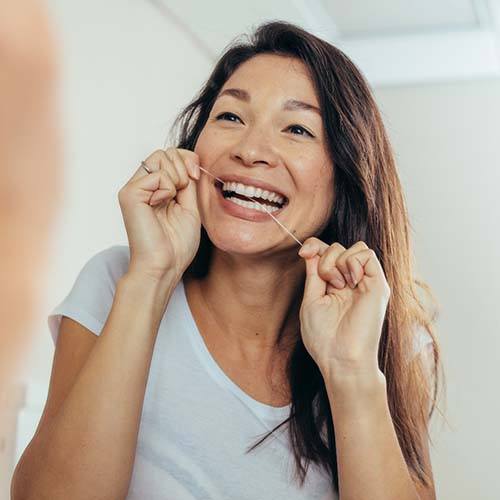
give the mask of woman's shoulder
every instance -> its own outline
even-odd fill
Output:
[[[129,267],[130,257],[130,248],[126,245],[112,245],[96,252],[89,257],[80,270],[73,286],[73,292],[91,293],[97,295],[101,295],[108,293],[111,299],[114,293],[117,283],[120,279],[127,271]]]
[[[114,275],[118,277],[126,273],[129,267],[130,259],[130,249],[128,245],[113,245],[102,250],[96,254],[101,259],[108,270]]]
[[[73,319],[81,324],[97,335],[99,335],[111,308],[116,288],[116,284],[128,269],[130,252],[127,245],[113,245],[95,253],[88,259],[80,270],[69,292],[60,304],[50,312],[48,319],[49,329],[56,344],[60,323],[63,315]]]
[[[88,273],[94,273],[98,275],[102,278],[102,273],[111,278],[115,282],[128,271],[130,259],[130,249],[128,245],[112,245],[97,252],[90,257],[84,266],[84,270]]]

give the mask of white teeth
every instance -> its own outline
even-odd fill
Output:
[[[246,186],[240,183],[232,182],[227,182],[223,184],[222,191],[232,191],[246,196],[253,197],[257,197],[282,204],[285,202],[285,198],[284,198],[276,193],[265,190],[251,186]]]
[[[246,200],[241,200],[238,198],[233,197],[231,198],[227,198],[229,201],[241,206],[263,212],[267,213],[268,212],[274,212],[278,210],[280,209],[277,207],[267,207],[267,211],[259,204],[255,202],[245,201]]]

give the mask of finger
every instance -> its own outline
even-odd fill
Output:
[[[351,256],[361,251],[368,249],[368,247],[364,241],[359,241],[343,252],[337,259],[335,265],[344,276],[347,282],[349,282],[352,288],[354,288],[356,284],[362,277],[362,269],[358,268],[360,267],[354,263],[352,268],[348,267],[347,261]],[[351,275],[351,271],[354,271],[354,275]]]
[[[176,148],[176,150],[180,155],[184,161],[188,169],[188,172],[193,179],[199,180],[201,173],[199,165],[201,165],[199,155],[192,151],[186,149],[180,148]]]
[[[316,237],[310,237],[305,242],[298,254],[305,258],[309,258],[315,255],[321,256],[318,272],[319,276],[328,284],[332,284],[338,289],[343,289],[346,285],[346,280],[340,271],[335,268],[335,255],[344,251],[345,247],[337,243],[330,246]],[[325,261],[325,254],[328,253],[328,254]]]
[[[316,300],[321,298],[325,295],[326,291],[326,283],[321,279],[317,273],[318,263],[320,257],[317,255],[310,258],[305,258],[306,264],[306,276],[304,290],[304,302],[308,302]]]
[[[360,260],[360,252],[351,255],[346,259],[346,264],[349,270],[350,281],[353,288],[359,283],[365,274],[363,266]]]
[[[306,258],[311,257],[319,253],[328,248],[328,245],[319,239],[315,237],[310,237],[305,240],[301,248],[298,253],[300,257]]]
[[[150,155],[138,166],[136,170],[127,183],[128,184],[146,176],[150,175],[143,166],[142,163],[144,163],[149,170],[153,172],[159,170],[160,166],[161,150],[159,150],[154,152]]]
[[[174,153],[176,161],[174,163],[180,175],[182,186],[185,187],[190,183],[190,177],[193,178],[189,170],[187,161],[180,153],[178,149],[174,149]]]
[[[178,192],[187,185],[188,180],[182,160],[175,153],[175,148],[170,148],[166,150],[159,150],[160,156],[160,170],[166,174],[166,185],[154,192],[151,198],[150,203],[151,206],[157,205],[162,202],[165,202],[177,196]]]
[[[164,170],[156,170],[150,174],[142,175],[138,178],[133,178],[124,185],[120,191],[120,193],[126,193],[125,200],[133,202],[141,202],[149,205],[155,193],[160,192],[164,198],[171,198],[175,196],[175,188]],[[119,193],[119,198],[123,198],[122,197]]]
[[[341,271],[336,266],[337,259],[346,251],[345,247],[339,243],[335,242],[324,250],[319,263],[318,272],[321,278],[335,285],[336,287],[341,289],[345,287],[346,281]]]
[[[177,190],[168,172],[164,169],[160,169],[160,170],[150,175],[149,177],[153,177],[158,179],[155,190],[153,189],[148,203],[152,206],[159,205],[157,204],[162,203],[168,202],[176,197]]]
[[[164,152],[170,166],[175,174],[172,178],[176,187],[178,190],[182,189],[187,186],[188,182],[188,175],[186,167],[183,160],[180,155],[175,148],[169,148]]]
[[[356,274],[357,283],[364,277],[368,278],[368,280],[381,285],[381,286],[388,287],[382,266],[376,255],[375,250],[369,248],[356,252],[348,261],[353,270]]]
[[[175,163],[177,169],[180,173],[182,181],[180,184],[176,199],[180,205],[184,208],[192,211],[195,216],[199,219],[199,212],[197,192],[197,183],[189,176],[193,177],[194,172],[194,179],[199,179],[200,175],[199,166],[195,166],[193,156],[184,153],[184,156],[181,154],[183,150],[175,149],[174,155],[176,160]],[[188,167],[193,171],[189,175]]]
[[[200,221],[200,216],[198,203],[197,186],[197,182],[189,177],[188,182],[186,187],[178,191],[176,199],[181,206],[187,210],[191,211],[196,218]]]

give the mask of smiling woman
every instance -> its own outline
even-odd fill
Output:
[[[37,433],[16,469],[13,498],[175,498],[179,500],[232,498],[287,500],[410,499],[435,497],[428,447],[428,423],[435,405],[439,348],[433,332],[433,312],[423,307],[417,289],[430,290],[413,276],[408,216],[390,144],[369,86],[357,68],[340,50],[295,25],[274,21],[258,27],[247,42],[237,42],[222,55],[205,85],[174,123],[176,147],[155,151],[145,160],[118,194],[130,245],[105,249],[86,263],[68,297],[50,315],[49,322],[56,347],[49,397]],[[60,477],[73,479],[61,488]]]
[[[339,242],[347,248],[360,240],[376,251],[391,290],[391,296],[381,334],[377,362],[387,381],[388,404],[402,454],[422,498],[432,498],[434,490],[428,447],[428,424],[437,400],[440,350],[433,331],[434,308],[425,309],[419,299],[418,286],[433,300],[430,288],[413,276],[408,217],[392,151],[381,117],[367,82],[357,68],[343,52],[297,27],[284,23],[269,23],[258,28],[249,42],[233,46],[222,56],[206,85],[175,122],[180,131],[177,146],[197,152],[203,165],[218,175],[246,173],[269,182],[289,198],[286,209],[279,212],[280,220],[302,240],[313,234],[328,244]],[[321,465],[329,471],[336,492],[339,484],[334,422],[322,374],[300,339],[300,325],[290,326],[290,319],[295,317],[304,289],[293,285],[294,264],[282,262],[276,266],[282,276],[258,277],[258,290],[275,289],[272,311],[276,346],[287,336],[299,339],[287,359],[286,382],[291,398],[291,413],[287,421],[298,475],[303,480],[310,462]],[[221,283],[220,289],[235,288],[229,283],[239,283],[235,270],[219,253],[246,255],[253,269],[258,269],[252,256],[268,257],[267,248],[294,248],[291,239],[278,229],[243,224],[238,218],[250,218],[250,212],[229,217],[212,206],[213,200],[200,191],[203,226],[200,247],[186,274],[202,284],[201,290],[219,317],[228,318],[227,309],[239,310],[228,297],[225,302],[215,291],[214,281]],[[432,350],[422,349],[422,356],[413,355],[418,331]],[[431,373],[423,367],[433,365]]]

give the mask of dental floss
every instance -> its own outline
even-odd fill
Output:
[[[240,195],[245,197],[253,201],[263,208],[285,231],[287,231],[290,236],[302,247],[303,245],[286,227],[273,216],[271,212],[270,212],[260,203],[256,200],[251,197],[239,193]],[[214,178],[220,182],[224,184],[224,181],[223,181],[209,172],[205,169],[203,167],[199,166],[200,170]]]

